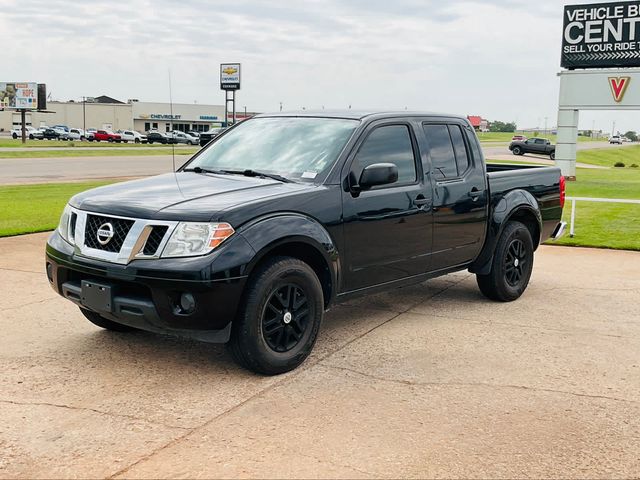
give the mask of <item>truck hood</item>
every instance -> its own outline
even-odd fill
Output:
[[[70,204],[79,209],[103,214],[137,218],[165,220],[198,221],[218,221],[223,211],[245,203],[252,203],[269,197],[293,194],[313,188],[313,184],[283,183],[275,180],[233,175],[199,174],[192,172],[179,172],[111,185],[82,192],[71,199]]]

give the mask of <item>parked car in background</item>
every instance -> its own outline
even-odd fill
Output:
[[[200,132],[191,130],[193,131],[188,131],[187,134],[188,134],[199,139],[200,135]]]
[[[34,128],[30,126],[26,126],[25,128],[25,132],[26,136],[28,139],[32,139],[36,138],[35,134],[36,134],[37,129]],[[18,127],[13,129],[12,129],[10,133],[13,139],[17,139],[22,138],[22,127]]]
[[[50,127],[59,134],[59,140],[69,140],[70,138],[69,131],[64,129],[63,126],[53,126],[55,127]]]
[[[210,142],[213,139],[219,135],[226,130],[226,126],[221,128],[213,128],[206,132],[201,132],[199,139],[200,146],[204,146]]]
[[[120,135],[107,130],[97,130],[94,135],[93,140],[100,142],[101,141],[115,142],[120,143],[121,141],[121,137]]]
[[[527,137],[523,135],[514,135],[511,140],[512,142],[517,141],[526,141],[527,139]]]
[[[125,143],[131,142],[134,143],[147,143],[147,139],[146,135],[143,135],[136,131],[132,130],[119,130],[115,132],[121,136],[121,141]]]
[[[76,128],[70,128],[68,136],[70,140],[77,140],[84,141],[86,138],[84,130]]]
[[[61,130],[67,133],[71,132],[70,131],[70,129],[68,126],[59,124],[60,125],[55,125],[50,128],[52,128],[59,131]]]
[[[621,145],[622,143],[622,139],[619,135],[615,135],[611,137],[610,136],[609,143],[612,144],[617,144]]]
[[[88,128],[85,132],[85,136],[87,140],[91,141],[94,139],[97,129],[93,128]]]
[[[164,144],[174,143],[174,140],[170,138],[165,134],[159,131],[149,131],[147,134],[147,144],[159,143]]]
[[[42,139],[51,140],[60,140],[60,135],[59,131],[49,127],[46,127],[42,129]]]
[[[173,139],[173,143],[177,143],[190,145],[198,145],[199,139],[186,133],[178,131],[179,132],[172,132],[168,134],[169,138]]]
[[[555,145],[551,144],[550,140],[542,138],[530,138],[524,141],[516,141],[511,143],[509,147],[513,154],[518,156],[530,153],[550,156],[551,160],[555,160]]]

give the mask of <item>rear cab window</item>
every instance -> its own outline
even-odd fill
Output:
[[[460,126],[456,124],[423,124],[423,128],[426,136],[429,154],[431,159],[434,178],[438,181],[449,180],[462,177],[469,169],[472,164],[462,130]]]

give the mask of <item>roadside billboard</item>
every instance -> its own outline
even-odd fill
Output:
[[[636,1],[619,2],[565,6],[564,16],[561,67],[570,69],[585,68],[640,67],[640,3]]]
[[[240,90],[240,63],[227,63],[220,65],[220,88],[223,90]]]
[[[5,109],[21,109],[34,110],[38,108],[38,84],[30,82],[0,82],[0,108]]]

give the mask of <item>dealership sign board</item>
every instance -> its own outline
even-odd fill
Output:
[[[584,68],[640,67],[640,2],[634,2],[618,2],[583,5],[570,5],[565,7],[561,66],[569,69]]]
[[[0,82],[0,109],[25,109],[34,110],[38,108],[38,83],[22,82]]]
[[[225,64],[220,64],[220,88],[223,90],[240,90],[240,69],[241,65],[238,63],[229,63]]]

